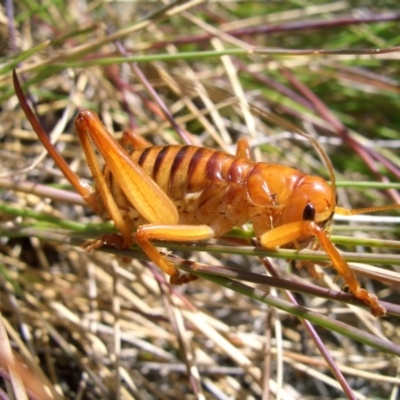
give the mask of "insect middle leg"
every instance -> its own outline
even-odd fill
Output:
[[[193,275],[181,275],[173,263],[169,262],[157,249],[150,241],[155,240],[181,242],[191,242],[205,240],[215,237],[215,233],[213,229],[206,225],[163,225],[150,224],[140,226],[134,235],[135,241],[143,250],[151,260],[167,274],[170,276],[170,284],[179,285],[198,279]]]
[[[121,137],[120,142],[121,146],[125,149],[129,147],[130,146],[134,149],[141,149],[149,147],[153,146],[151,145],[153,144],[149,142],[141,136],[136,133],[135,133],[133,129],[129,129],[125,131],[124,130],[122,138]]]
[[[240,137],[237,143],[236,156],[239,157],[249,159],[247,160],[252,160],[250,150],[250,146],[247,138],[245,137]]]

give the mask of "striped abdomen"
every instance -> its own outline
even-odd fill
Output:
[[[301,172],[284,166],[259,163],[208,148],[190,146],[173,145],[169,146],[156,146],[135,150],[130,155],[131,159],[141,167],[173,201],[178,211],[180,224],[204,224],[213,228],[217,237],[234,227],[242,225],[252,220],[257,235],[283,223],[285,216],[283,209],[292,204],[290,200],[305,177]],[[125,196],[106,166],[104,172],[114,198],[126,219],[131,225],[132,229],[147,222],[137,212]]]
[[[237,197],[240,196],[247,200],[247,195],[245,186],[248,173],[255,164],[251,161],[233,156],[223,152],[201,147],[176,145],[156,146],[135,150],[130,155],[131,159],[137,163],[158,185],[171,199],[175,204],[180,215],[180,223],[195,224],[211,224],[226,209],[233,200],[238,201]],[[137,215],[106,167],[104,171],[106,178],[110,184],[111,190],[121,210],[129,212],[128,219],[132,221],[134,226],[145,222]],[[229,229],[236,225],[236,220],[240,223],[248,222],[247,214],[241,218],[229,222]]]
[[[158,185],[164,191],[174,200],[182,197],[189,193],[195,193],[203,190],[212,183],[219,184],[223,184],[236,183],[243,184],[248,170],[253,163],[233,156],[223,152],[203,147],[173,145],[168,146],[156,146],[138,150],[134,150],[131,154],[131,158],[142,167],[147,174],[149,174]]]

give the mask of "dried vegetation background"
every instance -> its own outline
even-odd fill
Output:
[[[91,175],[73,128],[73,118],[82,107],[97,110],[106,126],[118,137],[129,127],[155,144],[192,143],[234,152],[237,138],[248,135],[256,159],[288,165],[330,179],[326,168],[309,142],[294,136],[289,123],[317,137],[332,160],[339,185],[340,205],[353,208],[399,202],[400,88],[399,52],[359,51],[363,49],[388,49],[399,44],[398,15],[395,1],[365,2],[328,2],[198,1],[32,2],[17,0],[1,10],[0,120],[0,329],[1,377],[0,398],[67,399],[315,399],[320,398],[397,399],[399,388],[399,218],[394,211],[367,219],[335,220],[331,238],[348,252],[363,286],[388,302],[389,317],[377,319],[362,308],[345,304],[352,296],[336,294],[341,287],[332,269],[323,269],[318,280],[285,259],[318,256],[319,252],[281,252],[261,262],[243,230],[226,239],[199,247],[177,245],[169,248],[177,256],[206,264],[215,275],[181,287],[170,287],[167,279],[136,250],[118,253],[109,247],[86,255],[78,245],[113,228],[111,224],[100,221],[73,191],[41,145],[18,104],[11,83],[11,68],[16,69],[42,122],[71,168],[91,184]],[[296,294],[297,301],[313,312],[289,304],[284,291],[265,285],[266,266],[282,277],[274,283],[293,290],[296,283],[304,283],[309,294]],[[335,50],[338,54],[305,54],[307,49]],[[163,103],[180,129],[175,130],[161,108]],[[154,97],[144,86],[139,70],[157,94]],[[228,271],[236,271],[237,285]],[[270,121],[273,114],[283,120]],[[316,324],[308,325],[300,316]],[[318,292],[316,286],[330,291]]]

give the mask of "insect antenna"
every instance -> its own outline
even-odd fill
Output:
[[[258,116],[265,119],[290,131],[294,132],[308,140],[315,148],[328,169],[332,188],[332,192],[329,209],[319,215],[319,220],[328,220],[335,211],[336,205],[336,180],[332,164],[328,156],[320,144],[311,136],[297,127],[297,126],[273,113],[250,102],[246,98],[246,102],[254,115]],[[208,84],[202,83],[202,86],[206,89],[207,93],[211,100],[219,103],[226,102],[227,105],[233,105],[239,103],[241,99],[228,90],[219,88]],[[179,83],[184,92],[192,94],[196,94],[196,85],[191,81],[187,79],[174,76],[174,80]]]
[[[258,106],[254,104],[249,103],[251,109],[257,116],[263,117],[269,121],[297,134],[307,139],[314,147],[324,163],[328,169],[330,178],[332,191],[330,204],[329,209],[322,214],[324,215],[323,219],[327,219],[335,212],[337,199],[336,196],[336,180],[334,172],[333,166],[329,157],[318,141],[308,134],[300,129],[295,125],[281,117]],[[327,215],[327,218],[324,216]]]
[[[340,207],[336,207],[334,212],[340,215],[355,215],[369,213],[373,213],[395,209],[400,209],[400,204],[390,204],[392,205],[388,205],[371,207],[356,209],[348,209]]]

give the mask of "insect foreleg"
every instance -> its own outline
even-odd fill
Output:
[[[161,268],[164,272],[170,276],[170,283],[177,285],[183,284],[197,279],[194,275],[188,275],[180,276],[179,272],[174,265],[170,262],[161,254],[159,252],[151,242],[153,240],[160,240],[182,242],[188,242],[206,240],[214,237],[215,234],[212,228],[206,225],[181,225],[177,226],[173,225],[165,225],[148,224],[139,227],[135,234],[135,239],[137,243],[154,263]]]
[[[343,278],[353,295],[370,307],[371,313],[375,316],[381,316],[386,314],[385,308],[380,305],[376,296],[361,288],[357,280],[355,275],[339,252],[329,239],[324,231],[318,224],[313,221],[298,221],[283,225],[265,233],[261,236],[260,241],[263,247],[268,248],[272,248],[282,246],[300,239],[303,237],[317,237],[339,275]]]

